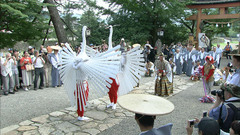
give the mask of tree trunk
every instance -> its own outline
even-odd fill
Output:
[[[49,11],[50,16],[53,23],[55,29],[56,35],[57,36],[59,45],[61,44],[59,43],[65,43],[69,40],[67,40],[67,36],[65,31],[63,27],[63,24],[58,12],[57,8],[53,6],[47,6],[47,7]],[[44,0],[44,3],[48,3],[54,5],[56,4],[52,1],[54,0]]]
[[[45,43],[45,41],[47,37],[49,32],[49,28],[48,28],[45,35],[42,45],[46,44]],[[51,23],[51,19],[50,18],[48,25],[49,27]]]

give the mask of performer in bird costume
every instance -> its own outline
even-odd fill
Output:
[[[118,81],[117,76],[116,79],[112,78],[110,78],[113,82],[111,83],[111,87],[109,89],[108,96],[109,94],[110,104],[107,105],[107,108],[112,107],[112,109],[116,109],[116,105],[118,96],[117,94],[119,86],[119,83],[117,83]],[[111,24],[109,27],[110,31],[108,44],[109,44],[108,50],[111,49],[112,49],[112,40],[113,28]]]
[[[111,87],[110,83],[114,82],[110,78],[115,79],[118,72],[120,61],[120,51],[115,51],[121,47],[119,46],[115,47],[107,51],[102,53],[98,53],[91,57],[87,56],[86,51],[86,40],[85,33],[87,28],[88,27],[84,26],[82,32],[83,41],[82,44],[82,49],[80,54],[76,55],[68,44],[63,49],[60,66],[59,65],[59,70],[61,78],[64,84],[64,88],[66,89],[72,106],[76,107],[78,111],[78,120],[85,120],[89,118],[84,117],[84,113],[88,98],[93,98],[93,99],[105,96],[109,91],[107,87]]]
[[[144,73],[144,61],[143,56],[141,53],[140,47],[136,47],[126,52],[122,50],[121,61],[121,62],[119,66],[120,67],[119,72],[117,75],[116,79],[110,78],[113,82],[110,87],[108,92],[111,104],[107,105],[107,108],[112,107],[112,109],[116,109],[116,106],[118,95],[123,95],[128,93],[133,90],[133,89],[137,84],[139,80]],[[113,28],[114,27],[110,26],[109,45],[109,49],[113,48],[112,47],[112,40]]]

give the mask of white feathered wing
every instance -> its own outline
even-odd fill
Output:
[[[118,79],[120,84],[118,91],[118,95],[120,96],[128,93],[133,90],[133,89],[137,84],[141,78],[141,77],[144,73],[145,70],[144,67],[145,66],[142,52],[140,49],[140,47],[136,47],[122,55],[121,71],[118,75]]]
[[[61,55],[62,56],[60,61],[62,62],[58,65],[60,65],[58,69],[59,69],[60,77],[64,85],[63,86],[67,93],[70,100],[72,106],[76,105],[75,104],[75,99],[74,92],[76,88],[76,80],[77,76],[76,75],[76,71],[73,67],[73,64],[76,58],[76,53],[72,51],[71,47],[67,44],[65,49],[65,47],[64,47],[62,52]]]
[[[61,78],[64,84],[64,87],[67,91],[72,106],[76,106],[77,102],[76,93],[80,93],[77,95],[81,97],[82,103],[81,102],[80,103],[80,111],[83,105],[83,109],[85,108],[85,104],[82,104],[86,102],[85,88],[81,87],[78,87],[78,91],[76,91],[76,84],[84,85],[83,84],[84,81],[88,81],[88,82],[90,89],[89,98],[93,99],[94,98],[98,98],[106,95],[109,90],[107,87],[111,87],[109,83],[113,83],[111,79],[109,79],[110,77],[115,79],[119,69],[120,60],[119,51],[115,51],[121,47],[119,46],[115,47],[103,53],[99,53],[94,56],[90,57],[88,57],[85,51],[86,46],[85,37],[85,33],[86,27],[83,27],[83,39],[82,50],[80,54],[76,56],[76,55],[72,50],[69,45],[64,48],[62,54],[62,59],[60,64],[59,71]],[[81,93],[83,95],[79,95]]]

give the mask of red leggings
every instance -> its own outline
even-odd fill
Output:
[[[116,80],[112,78],[109,79],[113,80],[112,85],[111,83],[111,88],[109,88],[109,92],[108,92],[110,100],[110,102],[116,104],[117,103],[117,99],[118,97],[117,93],[119,86],[116,82]]]
[[[86,87],[85,95],[86,97],[86,101],[84,99],[84,104],[82,100],[80,100],[81,104],[81,109],[80,111],[79,97],[80,95],[80,99],[83,95],[83,93],[78,94],[78,90],[80,86],[83,90],[84,88],[85,90],[84,83],[82,85],[80,84],[81,85],[78,84],[76,85],[77,89],[77,112],[78,116],[82,117],[84,114],[84,110],[83,105],[86,105],[86,102],[88,99],[88,93],[89,91],[88,84],[86,81],[87,86]]]

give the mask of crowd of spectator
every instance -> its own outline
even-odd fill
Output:
[[[60,55],[61,47],[57,45],[53,46],[47,46],[45,49],[43,45],[42,45],[39,50],[35,50],[35,48],[31,46],[29,46],[27,51],[23,51],[21,54],[18,50],[14,50],[11,48],[9,48],[7,53],[4,56],[0,57],[1,76],[1,89],[3,90],[3,94],[6,95],[11,94],[15,94],[19,89],[23,89],[25,91],[41,89],[51,86],[54,87],[59,87],[62,85],[60,80],[60,76],[58,72],[57,66],[59,62],[60,58]],[[39,80],[40,77],[40,82]]]

